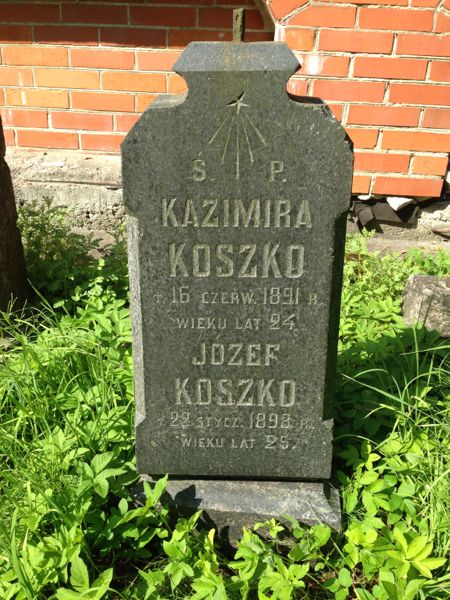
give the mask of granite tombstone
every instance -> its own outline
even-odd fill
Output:
[[[331,477],[332,435],[331,399],[333,395],[346,215],[351,191],[352,150],[344,131],[321,102],[294,102],[286,92],[286,82],[300,65],[285,43],[191,43],[173,68],[187,80],[188,95],[157,98],[132,129],[122,145],[124,200],[129,213],[129,261],[132,302],[136,396],[136,444],[138,472],[145,474],[169,474],[179,502],[208,508],[234,512],[269,514],[291,513],[308,523],[321,518],[336,525],[337,517],[326,503],[321,482]],[[250,489],[248,481],[252,480],[259,506],[241,508]],[[183,488],[193,489],[199,498],[190,498]]]

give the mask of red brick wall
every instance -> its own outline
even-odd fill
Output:
[[[346,128],[355,145],[355,162],[354,193],[411,196],[439,196],[442,189],[442,178],[446,173],[450,148],[450,35],[450,0],[339,0],[319,2],[304,0],[272,0],[269,5],[278,23],[275,39],[285,40],[303,60],[303,70],[290,83],[296,93],[317,96],[330,103],[332,110]]]
[[[38,1],[0,2],[0,105],[8,144],[28,148],[62,148],[87,151],[116,152],[126,132],[156,94],[182,92],[185,82],[170,70],[182,48],[192,40],[227,40],[231,39],[232,9],[244,6],[247,10],[247,41],[274,39],[253,0],[188,0]],[[318,96],[326,101],[346,128],[356,147],[354,193],[414,196],[440,196],[450,148],[450,39],[449,32],[450,0],[381,0],[375,5],[366,0],[316,2],[305,0],[258,0],[266,3],[266,24],[272,16],[275,26],[275,39],[286,41],[303,63],[302,71],[288,85],[293,94]]]

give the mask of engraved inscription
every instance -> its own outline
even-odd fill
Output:
[[[267,344],[255,343],[251,344],[235,343],[224,344],[222,343],[215,343],[209,344],[205,343],[201,343],[199,349],[198,356],[192,357],[192,364],[200,366],[208,364],[216,366],[262,366],[269,366],[278,361],[278,354],[280,350],[280,344]]]
[[[250,164],[254,164],[254,149],[255,145],[261,145],[265,146],[267,143],[260,130],[244,109],[251,107],[244,101],[245,91],[239,95],[239,96],[228,103],[226,107],[233,109],[227,113],[209,140],[207,145],[218,144],[222,144],[221,161],[223,165],[228,155],[234,163],[234,173],[236,181],[240,179],[242,155],[248,155]],[[234,147],[234,158],[233,155],[233,145]]]
[[[284,165],[283,161],[275,160],[270,162],[270,181],[273,182],[281,179],[281,181],[286,182],[286,181],[285,177],[281,178],[281,174],[283,173],[284,169]]]
[[[287,244],[272,242],[268,242],[260,246],[256,244],[194,244],[189,248],[186,243],[170,243],[168,247],[169,276],[173,278],[180,277],[186,277],[204,278],[212,276],[220,278],[228,278],[234,276],[238,278],[255,278],[259,277],[264,279],[273,278],[278,279],[284,277],[295,279],[302,277],[304,266],[304,246],[300,244]]]
[[[163,227],[192,228],[210,228],[227,227],[236,228],[240,227],[249,228],[305,228],[310,229],[312,225],[310,208],[307,200],[300,200],[293,202],[288,199],[279,198],[265,199],[258,198],[250,199],[222,199],[200,198],[181,200],[177,198],[163,198],[161,202],[161,223]],[[198,170],[198,177],[204,171]]]
[[[248,406],[269,406],[292,407],[296,401],[296,380],[255,379],[251,378],[233,379],[225,378],[221,379],[201,378],[194,380],[190,378],[176,378],[174,384],[175,405],[191,405]]]

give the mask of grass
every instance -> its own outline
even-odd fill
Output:
[[[130,327],[123,242],[118,243],[103,260],[89,255],[92,246],[72,237],[63,212],[48,205],[45,211],[35,209],[24,231],[30,273],[40,299],[31,310],[3,316],[2,335],[9,337],[10,348],[0,359],[0,599],[140,599],[313,598],[401,600],[450,598],[450,499],[449,456],[450,345],[431,332],[403,327],[401,316],[401,296],[408,274],[419,272],[442,275],[450,273],[450,257],[444,253],[432,257],[416,252],[404,258],[392,255],[381,258],[367,251],[364,237],[349,240],[345,270],[336,397],[335,470],[343,507],[343,530],[334,534],[325,524],[306,529],[291,519],[291,546],[283,544],[286,525],[273,522],[246,532],[232,555],[218,541],[214,532],[197,528],[198,513],[186,518],[172,514],[164,500],[164,478],[153,490],[148,487],[146,504],[136,509],[131,496],[136,479],[133,440],[133,393]],[[47,280],[44,265],[48,263],[52,244],[61,244],[61,238],[69,249],[52,253],[58,258]]]

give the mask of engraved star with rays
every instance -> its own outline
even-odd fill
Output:
[[[245,108],[250,108],[250,105],[244,102],[245,91],[236,98],[228,103],[227,107],[231,108],[209,140],[207,144],[219,143],[223,144],[221,159],[223,165],[228,156],[233,160],[236,180],[240,180],[241,156],[248,153],[250,164],[254,164],[254,152],[255,144],[261,144],[265,146],[267,143],[262,134],[249,115]],[[233,144],[235,152],[233,152]]]

